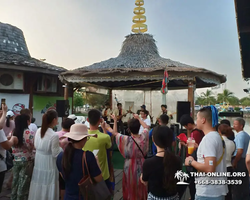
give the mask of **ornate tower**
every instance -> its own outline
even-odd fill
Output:
[[[145,9],[146,8],[140,7],[144,5],[144,0],[136,0],[135,3],[135,5],[138,7],[135,7],[133,13],[134,11],[135,16],[134,16],[132,21],[133,21],[134,24],[132,26],[132,32],[137,33],[145,33],[147,30],[147,25],[145,24],[146,20],[146,16],[144,15],[145,13]]]

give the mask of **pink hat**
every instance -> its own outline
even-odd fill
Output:
[[[97,137],[97,134],[88,134],[88,129],[86,125],[82,124],[73,124],[70,129],[70,132],[67,133],[62,136],[65,137],[72,139],[76,141],[79,141],[87,137]]]

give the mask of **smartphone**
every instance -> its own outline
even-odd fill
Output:
[[[6,104],[6,99],[2,98],[1,101],[0,110],[2,110],[2,104],[6,105],[4,104]]]
[[[5,104],[6,103],[6,99],[2,98],[4,99],[1,99],[1,104]]]
[[[93,150],[93,153],[96,157],[99,151],[99,149],[95,150]]]

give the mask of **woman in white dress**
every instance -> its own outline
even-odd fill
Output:
[[[36,149],[35,162],[29,193],[29,200],[37,200],[35,199],[44,200],[59,200],[59,174],[56,165],[56,159],[58,155],[62,150],[59,145],[59,139],[58,134],[55,133],[52,128],[58,124],[58,116],[56,110],[51,110],[46,112],[43,116],[42,121],[42,127],[38,129],[35,136],[35,140],[34,145]]]

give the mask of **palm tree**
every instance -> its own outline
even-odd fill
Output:
[[[205,103],[205,99],[199,96],[199,98],[198,96],[195,102],[196,105],[204,105]]]
[[[202,92],[201,95],[201,96],[204,100],[206,102],[203,102],[207,105],[210,105],[214,103],[214,98],[212,90],[207,90],[206,92]]]
[[[222,102],[224,105],[224,101],[226,103],[229,103],[231,97],[232,99],[234,96],[232,91],[231,93],[228,89],[224,89],[222,93],[219,93],[217,97],[218,101]]]

